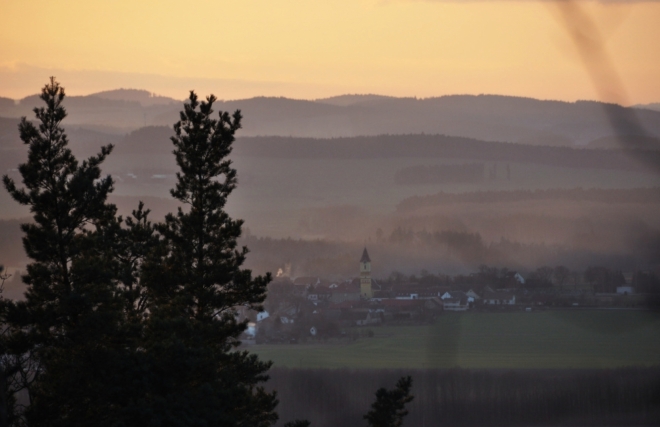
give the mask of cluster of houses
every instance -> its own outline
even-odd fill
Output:
[[[277,308],[270,307],[273,312],[260,312],[254,322],[248,327],[248,335],[256,334],[259,329],[296,330],[315,335],[320,331],[317,325],[332,323],[340,327],[373,325],[395,322],[423,322],[432,320],[443,311],[466,311],[478,306],[513,306],[517,303],[515,293],[504,290],[494,290],[487,286],[476,292],[471,289],[467,291],[452,290],[449,286],[428,286],[381,282],[371,278],[371,260],[365,247],[360,262],[360,277],[350,280],[332,282],[316,277],[278,278],[273,285],[287,289],[288,302]]]
[[[355,279],[337,283],[332,283],[317,277],[298,277],[292,282],[298,293],[314,303],[326,302],[327,308],[361,306],[387,306],[408,307],[424,305],[442,310],[457,311],[465,311],[473,307],[477,304],[494,305],[515,305],[515,294],[504,290],[497,291],[487,286],[482,289],[480,295],[471,289],[466,292],[453,290],[448,286],[429,286],[405,284],[386,284],[371,278],[371,260],[365,247],[360,262],[360,277]],[[516,274],[520,281],[524,283],[522,276]]]

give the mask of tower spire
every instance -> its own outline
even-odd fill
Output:
[[[360,262],[363,263],[371,262],[370,258],[367,251],[366,247],[365,246]]]
[[[361,296],[365,299],[369,299],[373,297],[372,287],[371,272],[371,261],[365,246],[362,256],[360,260],[360,280]]]

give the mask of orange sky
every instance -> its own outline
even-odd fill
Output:
[[[196,0],[187,2],[164,0],[58,0],[0,0],[0,96],[19,98],[36,92],[54,74],[72,96],[121,87],[146,89],[156,93],[182,99],[191,88],[202,94],[213,92],[222,100],[262,95],[310,99],[347,93],[377,93],[386,95],[427,97],[459,93],[491,93],[566,100],[603,98],[604,91],[594,87],[593,77],[599,75],[588,70],[555,5],[548,2],[523,1],[305,0]],[[579,3],[596,27],[586,37],[603,36],[600,53],[608,58],[610,75],[618,76],[624,92],[606,100],[628,103],[660,102],[660,2],[607,2],[583,1]]]

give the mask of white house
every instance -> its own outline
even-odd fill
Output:
[[[443,305],[444,310],[451,311],[466,311],[470,307],[470,303],[474,303],[474,298],[467,296],[465,292],[459,291],[450,291],[444,293],[441,298]]]
[[[492,305],[515,305],[515,294],[507,292],[499,291],[493,291],[490,287],[486,287],[483,297],[483,304]]]
[[[255,336],[257,331],[256,324],[252,322],[249,322],[246,329],[244,333],[248,339],[254,339]]]
[[[481,298],[478,294],[471,289],[467,292],[466,291],[466,296],[468,296],[468,298],[472,298],[472,301],[480,300]]]

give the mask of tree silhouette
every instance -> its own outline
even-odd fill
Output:
[[[217,119],[212,119],[213,94],[200,103],[196,94],[191,92],[174,130],[174,154],[180,170],[172,196],[187,207],[167,216],[164,223],[157,226],[162,238],[162,258],[145,266],[147,287],[151,297],[149,318],[145,334],[144,349],[150,361],[153,381],[149,389],[151,412],[158,415],[150,421],[162,425],[235,425],[268,426],[277,420],[275,393],[265,391],[259,384],[267,379],[266,373],[271,365],[244,351],[237,351],[240,334],[247,328],[247,321],[237,321],[237,307],[260,310],[271,275],[253,278],[250,271],[242,268],[248,248],[238,248],[237,240],[241,233],[242,220],[231,219],[224,209],[228,197],[237,184],[236,173],[227,157],[231,151],[235,133],[240,127],[241,116],[238,110],[231,116],[225,112],[220,112]]]
[[[80,425],[107,417],[114,383],[121,375],[112,375],[119,366],[124,347],[121,338],[121,311],[112,276],[111,264],[99,243],[99,230],[114,219],[115,207],[106,203],[107,196],[112,190],[114,181],[109,177],[101,178],[100,165],[111,152],[112,146],[103,146],[99,154],[79,163],[67,147],[68,141],[60,122],[67,116],[62,103],[65,96],[64,89],[52,78],[39,95],[47,106],[33,109],[38,121],[37,127],[23,117],[19,126],[20,138],[29,148],[27,162],[19,167],[24,187],[20,188],[7,176],[2,177],[5,187],[16,202],[30,207],[34,222],[22,225],[24,246],[27,254],[32,260],[23,279],[28,286],[24,301],[3,303],[6,327],[10,332],[5,351],[23,359],[19,370],[30,401],[26,416],[30,424],[55,425]]]
[[[412,384],[412,378],[408,376],[399,379],[394,389],[390,390],[383,388],[378,389],[376,393],[376,400],[372,405],[371,409],[364,417],[368,422],[371,427],[398,427],[402,426],[404,417],[409,413],[404,406],[413,400],[414,396],[410,395],[410,391]]]
[[[224,210],[227,198],[236,185],[236,173],[228,159],[235,131],[240,128],[240,113],[221,113],[218,120],[211,119],[213,96],[200,103],[193,92],[175,128],[174,151],[180,170],[172,195],[189,208],[167,216],[164,224],[152,224],[142,203],[127,220],[116,216],[116,207],[105,202],[114,185],[110,177],[101,178],[100,165],[113,148],[107,145],[98,155],[79,163],[68,148],[67,138],[61,123],[66,116],[63,88],[52,78],[40,94],[47,107],[35,109],[38,127],[23,118],[19,127],[21,139],[29,146],[28,162],[19,166],[24,188],[5,175],[3,182],[13,199],[31,208],[35,222],[23,225],[25,250],[32,260],[23,279],[28,286],[25,302],[2,301],[2,361],[13,363],[2,367],[0,420],[41,426],[180,425],[233,425],[268,426],[277,420],[275,394],[261,388],[270,364],[236,348],[247,323],[237,320],[237,307],[260,310],[270,276],[252,278],[250,271],[241,269],[248,249],[236,247],[243,221],[231,219]],[[22,388],[27,390],[29,405],[22,415],[13,394]]]

